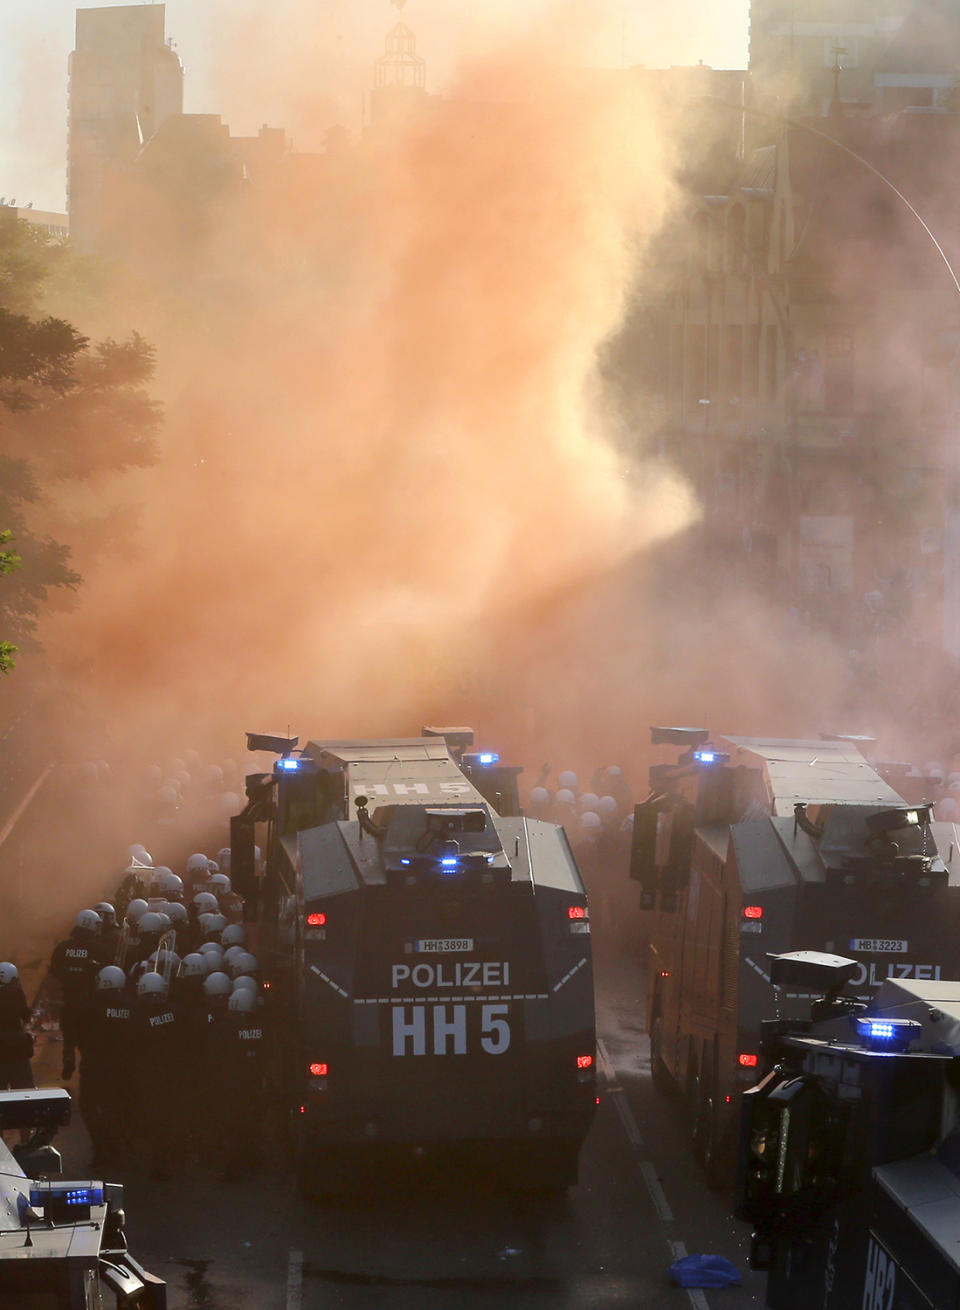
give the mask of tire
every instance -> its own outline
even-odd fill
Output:
[[[662,1057],[662,1018],[657,1014],[652,1023],[650,1033],[650,1056],[651,1076],[654,1088],[662,1095],[671,1098],[675,1096],[675,1087],[666,1065]]]

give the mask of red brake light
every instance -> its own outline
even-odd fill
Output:
[[[759,920],[763,918],[763,906],[744,906],[743,914],[744,918],[751,920]]]
[[[300,1114],[303,1115],[306,1113],[306,1106],[301,1104],[300,1109]]]
[[[758,1066],[758,1055],[750,1053],[739,1053],[738,1058],[739,1066],[751,1068]]]
[[[581,920],[587,918],[587,912],[585,907],[581,906],[570,906],[568,909],[568,917],[572,920]]]
[[[306,925],[312,927],[316,927],[325,925],[327,921],[327,917],[325,913],[319,912],[311,913],[306,916]]]
[[[326,1077],[328,1074],[328,1063],[311,1063],[309,1066],[309,1072],[312,1077]]]
[[[591,1055],[581,1055],[577,1057],[577,1068],[582,1070],[592,1068],[594,1061],[594,1057]]]

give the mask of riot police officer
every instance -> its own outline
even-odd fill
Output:
[[[33,1041],[25,1026],[31,1015],[16,967],[12,962],[0,962],[0,1090],[34,1086],[30,1062],[33,1052]]]
[[[123,969],[116,965],[107,965],[98,972],[94,985],[94,991],[81,1032],[81,1052],[79,1105],[92,1142],[94,1162],[97,1168],[107,1159],[124,1153],[129,1143],[129,1063],[133,1020],[132,1000],[126,989],[127,981]]]
[[[216,1015],[210,1025],[209,1044],[210,1089],[215,1103],[220,1107],[217,1123],[219,1131],[219,1166],[223,1179],[236,1179],[259,1162],[260,1135],[265,1109],[265,1036],[263,1011],[255,1009],[255,994],[246,987],[232,992],[225,1011]]]
[[[93,981],[100,968],[106,963],[97,938],[100,921],[95,911],[86,908],[78,913],[70,937],[57,944],[52,955],[50,970],[60,985],[62,994],[60,1025],[63,1042],[62,1077],[65,1081],[72,1077],[75,1067],[75,1051],[80,1041],[80,1030],[93,988]]]
[[[180,1161],[182,1138],[179,1129],[181,1097],[182,1063],[182,1027],[178,1009],[170,999],[167,981],[158,971],[143,973],[137,984],[137,994],[133,1016],[132,1053],[131,1066],[138,1120],[134,1126],[143,1163],[150,1167],[155,1177],[169,1177]]]

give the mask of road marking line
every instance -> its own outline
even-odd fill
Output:
[[[608,1089],[609,1095],[614,1104],[629,1142],[636,1149],[643,1147],[643,1140],[630,1107],[621,1089]]]
[[[606,1080],[612,1081],[614,1076],[614,1070],[604,1043],[598,1035],[596,1041],[596,1045],[601,1072]]]
[[[302,1251],[291,1249],[289,1253],[287,1277],[286,1310],[301,1310],[303,1297],[303,1272],[304,1256]]]
[[[696,1310],[709,1310],[709,1305],[703,1291],[697,1288],[686,1288],[691,1306]],[[683,1259],[688,1255],[684,1242],[669,1242],[675,1260]]]
[[[651,1161],[640,1162],[639,1168],[646,1184],[655,1208],[660,1219],[665,1222],[673,1222],[674,1216],[663,1189],[656,1175],[655,1167]]]

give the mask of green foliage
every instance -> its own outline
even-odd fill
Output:
[[[14,657],[18,650],[17,646],[7,641],[0,641],[0,673],[5,674],[11,672],[14,666]],[[0,577],[10,574],[21,565],[21,559],[13,550],[0,550]],[[0,531],[0,546],[4,546],[12,540],[13,533],[8,530]]]
[[[36,647],[35,630],[52,589],[76,590],[82,579],[71,566],[71,548],[49,534],[61,534],[68,517],[76,527],[76,519],[59,508],[56,496],[73,481],[100,477],[151,464],[156,460],[155,438],[161,421],[161,409],[145,390],[155,370],[155,349],[135,332],[125,341],[109,339],[93,343],[65,319],[39,313],[44,290],[51,279],[78,287],[89,271],[66,245],[0,210],[0,451],[0,522],[6,526],[0,542],[16,539],[18,553],[0,552],[0,632],[22,648]],[[0,642],[0,670],[8,672],[16,647],[7,640]],[[93,533],[94,545],[106,545],[101,536],[113,521],[108,515]]]

